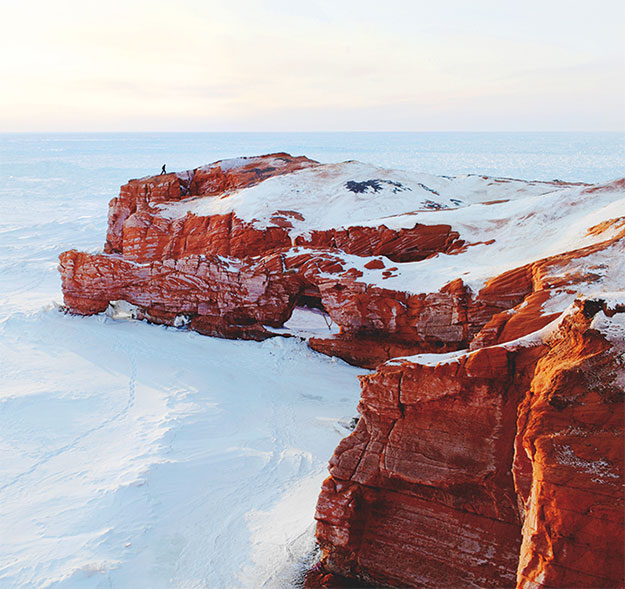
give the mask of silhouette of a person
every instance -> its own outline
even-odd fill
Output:
[[[161,172],[161,174],[166,174],[166,164],[163,164]]]

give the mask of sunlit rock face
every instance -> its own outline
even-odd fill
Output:
[[[623,492],[624,448],[623,440],[625,413],[623,403],[625,380],[625,297],[617,300],[584,300],[575,314],[565,318],[557,332],[548,341],[547,352],[537,364],[529,393],[525,395],[519,408],[513,472],[523,514],[522,542],[517,575],[519,587],[551,586],[618,587],[624,583],[625,509]]]
[[[111,203],[104,253],[64,252],[60,264],[65,304],[72,314],[102,313],[114,300],[133,304],[137,318],[221,337],[259,340],[279,336],[302,336],[313,349],[377,371],[363,377],[359,425],[337,448],[317,505],[317,536],[323,555],[320,567],[308,580],[309,586],[337,583],[425,587],[461,586],[610,587],[623,584],[623,354],[625,294],[625,179],[597,186],[474,176],[442,177],[384,169],[357,162],[324,164],[282,153],[217,162],[194,170],[129,181]],[[296,307],[323,316],[327,329],[292,328]]]
[[[386,363],[370,376],[362,377],[361,417],[354,432],[340,444],[330,462],[330,476],[324,483],[317,507],[317,538],[322,549],[324,567],[328,572],[359,578],[372,585],[423,587],[473,586],[478,587],[617,587],[623,583],[624,511],[623,480],[625,292],[619,307],[603,300],[581,300],[550,327],[510,344],[495,345],[470,352],[421,356]]]

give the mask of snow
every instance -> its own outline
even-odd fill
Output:
[[[603,312],[599,312],[592,320],[591,327],[601,332],[612,345],[614,355],[622,369],[616,372],[614,384],[622,390],[625,390],[625,313],[622,312],[615,314],[611,317],[606,316]],[[607,306],[610,311],[617,307],[625,308],[625,292],[621,291],[620,293],[609,293],[606,297]]]
[[[260,228],[271,226],[276,211],[294,211],[304,218],[289,216],[291,239],[318,230],[355,226],[385,226],[392,229],[412,228],[418,223],[430,225],[447,224],[460,233],[460,238],[471,244],[464,252],[452,255],[441,254],[426,260],[401,264],[395,275],[384,278],[381,271],[369,272],[363,266],[369,260],[353,256],[348,259],[349,267],[356,267],[365,274],[363,281],[396,290],[412,293],[436,291],[448,282],[450,276],[459,277],[476,293],[489,278],[536,260],[603,241],[613,236],[617,228],[598,234],[589,234],[588,229],[601,222],[625,215],[625,191],[607,190],[586,194],[587,186],[553,182],[526,181],[473,175],[450,177],[386,169],[355,161],[348,161],[338,164],[327,164],[268,179],[255,186],[230,193],[222,197],[197,197],[160,205],[161,215],[176,219],[190,213],[201,216],[235,212],[238,217]],[[362,192],[349,189],[351,182],[357,183]],[[389,260],[387,266],[398,266]]]
[[[593,476],[593,482],[607,482],[603,479],[618,479],[620,476],[612,471],[612,465],[604,459],[594,461],[590,461],[577,456],[572,448],[568,445],[556,446],[556,459],[559,464],[573,467],[578,471],[582,471]]]
[[[255,157],[239,157],[237,158],[232,158],[220,161],[219,165],[222,171],[226,172],[231,171],[249,164],[253,164],[259,159]]]
[[[268,330],[278,334],[293,335],[305,339],[312,337],[329,337],[340,332],[340,328],[331,319],[327,314],[318,309],[312,309],[301,307],[296,307],[292,315],[282,328],[275,328],[267,327]]]
[[[293,236],[315,230],[345,227],[358,224],[367,224],[374,220],[401,215],[401,219],[388,220],[390,224],[413,226],[415,222],[405,214],[415,215],[421,211],[430,212],[432,206],[454,209],[467,204],[487,202],[520,194],[539,195],[559,188],[549,183],[510,181],[500,181],[469,175],[455,178],[412,173],[381,168],[355,161],[350,161],[337,164],[328,164],[300,170],[290,174],[270,178],[257,185],[231,193],[221,198],[201,197],[161,205],[163,217],[178,218],[190,213],[201,216],[236,212],[237,216],[260,227],[271,225],[271,217],[277,210],[298,211],[305,220],[290,219],[294,226]],[[365,185],[350,189],[350,183],[366,183],[376,181],[373,187]]]
[[[620,308],[625,307],[625,291],[602,291],[599,296],[605,303],[608,310],[614,311]]]
[[[261,159],[259,156],[243,156],[220,160],[212,164],[208,164],[200,167],[199,170],[205,171],[209,171],[217,166],[224,172],[230,172],[246,166],[249,167],[261,163],[278,169],[285,168],[289,163],[280,156],[284,155],[280,153],[274,153],[275,157],[269,158],[265,157]],[[186,173],[191,177],[192,171],[187,171]]]
[[[591,328],[598,330],[614,345],[615,351],[622,359],[625,365],[625,313],[616,313],[611,317],[606,316],[602,311],[595,315],[591,324]],[[606,300],[607,304],[608,312],[618,306],[625,309],[625,292],[618,293],[609,293],[605,298],[600,294],[601,299]]]
[[[437,366],[437,365],[454,363],[459,361],[461,357],[469,353],[467,350],[460,350],[447,353],[438,354],[430,353],[419,354],[394,358],[388,361],[387,364],[401,364],[405,362],[429,366]]]
[[[81,318],[63,314],[57,304],[62,302],[57,255],[70,248],[99,252],[106,233],[107,204],[127,178],[146,175],[139,170],[91,169],[99,155],[84,155],[81,148],[60,170],[48,163],[25,166],[26,175],[0,176],[0,433],[0,587],[113,588],[291,587],[313,545],[313,511],[329,459],[340,439],[350,431],[344,426],[355,415],[360,389],[357,375],[367,372],[310,351],[299,338],[277,338],[262,343],[221,340],[132,320],[133,307],[119,301],[99,317]],[[12,155],[3,160],[20,170]]]
[[[337,423],[354,414],[359,392],[356,375],[365,372],[311,352],[300,340],[277,338],[261,344],[212,339],[189,332],[103,316],[87,318],[70,317],[52,307],[31,314],[13,313],[0,324],[2,467],[0,491],[0,522],[13,533],[1,535],[0,554],[10,555],[0,570],[0,585],[95,587],[102,585],[168,587],[284,586],[312,547],[312,514],[328,460],[339,440],[348,432]],[[262,514],[279,508],[282,521],[263,520]]]
[[[449,281],[449,276],[458,276],[476,293],[489,278],[540,259],[591,245],[610,238],[613,234],[588,235],[588,229],[601,221],[625,214],[625,191],[607,191],[588,195],[583,193],[584,187],[560,188],[543,195],[518,195],[506,202],[490,205],[478,203],[454,210],[426,212],[413,216],[411,221],[430,224],[445,223],[460,233],[460,237],[471,244],[494,240],[494,243],[470,246],[462,253],[451,255],[440,254],[427,260],[401,264],[397,275],[382,281],[385,287],[408,292],[422,292],[425,284],[428,290],[437,290]],[[405,219],[397,217],[393,223],[385,222],[391,228],[406,226]],[[369,225],[375,225],[379,221],[372,221]]]

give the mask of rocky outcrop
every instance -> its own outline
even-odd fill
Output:
[[[159,323],[182,325],[216,336],[266,338],[285,323],[296,305],[310,305],[323,309],[340,330],[336,336],[311,338],[308,343],[316,350],[343,358],[353,364],[373,368],[392,357],[423,352],[444,352],[487,345],[522,335],[549,322],[565,305],[546,313],[545,304],[574,283],[596,281],[596,272],[556,277],[555,268],[605,249],[617,241],[625,231],[621,225],[592,227],[593,245],[507,270],[485,281],[477,292],[453,273],[433,287],[425,274],[423,283],[406,283],[406,277],[419,276],[418,262],[442,262],[442,256],[470,257],[472,251],[497,245],[495,239],[466,239],[451,224],[436,222],[442,213],[459,215],[463,201],[443,194],[446,182],[450,194],[458,195],[451,179],[436,179],[437,189],[431,187],[434,177],[410,179],[350,162],[340,165],[322,165],[306,158],[281,153],[258,157],[224,160],[195,170],[129,181],[110,205],[108,233],[103,255],[63,253],[60,266],[65,302],[71,313],[95,314],[120,298],[138,306],[138,316]],[[483,207],[494,208],[508,199],[489,199],[513,183],[514,194],[555,188],[553,184],[479,178],[463,180],[460,187]],[[337,212],[324,221],[324,202],[315,202],[315,191]],[[370,173],[374,179],[360,181],[358,175]],[[357,216],[367,220],[360,225],[353,221]],[[428,214],[439,214],[427,224]]]
[[[305,157],[293,157],[285,153],[277,153],[262,157],[240,158],[236,160],[226,160],[185,172],[165,174],[131,181],[121,188],[119,197],[113,199],[109,206],[108,230],[105,248],[105,253],[124,253],[124,231],[127,220],[134,215],[144,213],[143,219],[154,219],[154,215],[150,215],[159,204],[178,201],[199,196],[209,196],[214,197],[257,184],[270,177],[290,173],[308,167],[314,166],[318,163]],[[135,220],[135,224],[141,226],[141,216]]]
[[[153,322],[174,325],[184,324],[204,334],[249,339],[263,339],[271,335],[263,326],[281,326],[291,314],[300,286],[296,276],[281,271],[283,261],[279,255],[269,256],[252,263],[225,261],[217,256],[189,256],[183,259],[137,264],[117,256],[84,254],[71,250],[61,255],[60,273],[65,277],[64,290],[65,302],[75,313],[92,314],[104,311],[111,301],[124,300],[139,307],[141,316]]]
[[[455,251],[465,244],[448,224],[414,224],[409,228],[390,229],[384,224],[315,230],[292,236],[293,222],[305,220],[297,211],[275,207],[266,225],[239,217],[235,211],[213,214],[171,214],[162,207],[176,203],[226,199],[269,178],[320,167],[318,163],[304,157],[294,158],[285,153],[266,156],[223,161],[187,172],[133,180],[122,187],[119,197],[111,200],[107,239],[103,254],[91,255],[71,251],[62,253],[60,266],[65,302],[71,312],[81,314],[100,313],[119,298],[138,306],[138,316],[158,323],[181,324],[215,336],[263,338],[272,335],[265,327],[279,327],[288,319],[295,305],[304,301],[323,308],[342,331],[338,339],[312,340],[311,346],[361,365],[373,367],[393,355],[433,349],[454,349],[466,343],[466,319],[461,309],[466,293],[443,287],[440,293],[411,294],[393,289],[381,288],[359,280],[363,274],[349,256],[375,257],[364,261],[364,269],[377,269],[380,281],[394,276],[398,268],[388,262],[422,260],[444,251]],[[246,286],[260,284],[269,290],[263,304],[256,290]]]
[[[506,349],[492,346],[433,365],[408,362],[384,364],[375,374],[363,378],[363,390],[359,410],[361,417],[353,434],[341,442],[330,463],[331,477],[324,482],[317,509],[317,538],[325,556],[324,564],[328,570],[382,585],[420,587],[474,586],[513,586],[521,538],[521,527],[511,471],[518,390],[511,390],[515,379],[528,381],[528,374],[519,375]]]
[[[363,227],[357,226],[344,229],[331,229],[322,231],[316,230],[305,236],[298,236],[295,240],[295,245],[325,249],[337,249],[346,253],[362,256],[384,256],[390,260],[397,262],[407,262],[423,260],[442,252],[446,253],[451,252],[464,246],[464,241],[459,239],[459,234],[448,225],[428,225],[416,224],[411,228],[404,228],[397,230],[390,229],[384,225],[373,227]]]
[[[269,178],[320,165],[316,162],[304,157],[294,158],[284,152],[265,156],[222,161],[187,172],[167,174],[132,181],[121,187],[120,196],[112,200],[109,207],[109,225],[104,253],[117,253],[132,261],[142,262],[195,255],[219,255],[243,258],[261,255],[295,245],[318,249],[331,249],[362,256],[383,255],[394,261],[404,262],[424,259],[440,252],[452,251],[465,245],[458,235],[449,225],[421,225],[393,230],[383,225],[371,227],[332,228],[325,230],[316,230],[292,239],[289,232],[293,219],[304,220],[298,211],[276,209],[271,215],[271,226],[258,228],[251,222],[246,222],[233,213],[200,216],[190,213],[178,218],[170,218],[163,215],[159,205],[200,197],[223,197],[242,189],[251,187]]]
[[[317,535],[326,571],[361,579],[372,584],[418,587],[502,587],[617,587],[623,584],[623,446],[624,418],[623,315],[610,320],[602,309],[603,302],[586,300],[554,330],[508,345],[497,345],[467,352],[389,362],[362,380],[361,417],[354,432],[339,445],[330,463],[331,476],[324,483],[317,509]]]
[[[311,339],[310,344],[314,349],[346,358],[355,364],[373,367],[392,356],[420,351],[454,350],[467,343],[468,324],[465,309],[466,297],[464,291],[458,292],[453,284],[437,293],[414,295],[364,284],[358,280],[362,273],[347,264],[338,254],[292,250],[289,254],[278,252],[265,256],[239,260],[213,255],[193,255],[182,258],[138,263],[117,255],[79,253],[71,249],[61,255],[59,268],[62,276],[65,302],[72,312],[86,315],[103,312],[112,301],[124,300],[137,306],[142,317],[158,323],[175,325],[185,318],[185,325],[202,332],[227,337],[248,337],[252,332],[266,338],[272,335],[265,327],[281,327],[302,298],[315,299],[342,331],[335,339]],[[219,325],[220,329],[206,330],[209,325]]]
[[[103,254],[68,251],[59,256],[65,304],[71,313],[98,314],[119,299],[135,305],[137,318],[221,337],[255,339],[291,334],[288,321],[297,306],[321,310],[336,333],[306,338],[311,348],[378,371],[364,377],[357,429],[338,446],[319,500],[317,536],[324,558],[308,578],[308,586],[415,586],[613,587],[623,585],[623,351],[625,303],[604,293],[622,290],[625,261],[625,181],[596,186],[477,177],[439,177],[402,173],[353,162],[326,164],[281,153],[219,162],[195,170],[129,181],[110,205],[107,239]]]
[[[65,304],[76,314],[102,313],[112,301],[124,300],[139,307],[140,316],[151,321],[170,325],[183,324],[204,333],[226,337],[263,338],[274,335],[265,327],[280,327],[287,321],[296,305],[304,299],[315,300],[342,332],[331,338],[311,338],[308,345],[320,352],[341,357],[356,365],[373,368],[392,357],[424,352],[439,353],[470,347],[475,348],[520,337],[546,324],[557,314],[543,312],[544,302],[562,291],[544,285],[558,266],[550,259],[506,273],[488,282],[474,299],[461,280],[452,281],[435,293],[412,294],[362,282],[362,273],[341,256],[330,251],[319,252],[294,248],[262,256],[239,259],[213,255],[195,255],[138,263],[119,255],[79,253],[73,250],[60,255]],[[610,241],[588,249],[611,247],[615,242]],[[592,278],[577,273],[577,282]],[[571,285],[571,278],[559,287]]]
[[[143,210],[132,214],[125,221],[119,238],[109,235],[109,240],[120,244],[120,252],[126,259],[142,262],[171,258],[180,258],[192,255],[208,255],[213,254],[239,258],[252,257],[290,248],[294,245],[321,250],[339,251],[360,256],[385,256],[390,260],[402,262],[426,259],[440,252],[452,251],[463,243],[448,225],[425,226],[417,224],[413,228],[394,231],[383,226],[375,227],[358,227],[341,230],[316,231],[313,235],[290,238],[287,217],[282,215],[272,217],[275,225],[257,229],[252,223],[244,222],[233,213],[205,217],[188,214],[183,218],[170,219],[160,215],[158,210]]]

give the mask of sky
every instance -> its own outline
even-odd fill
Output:
[[[106,0],[21,0],[3,4],[0,23],[0,131],[621,131],[625,130],[625,2],[617,0],[525,0],[521,2],[481,0],[223,0]]]

